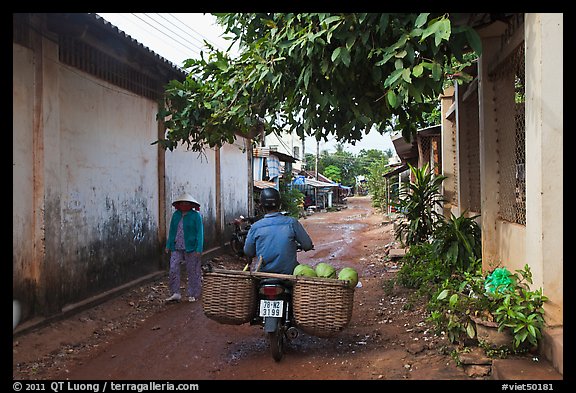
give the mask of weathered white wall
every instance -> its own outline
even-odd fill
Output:
[[[155,119],[157,103],[143,98],[73,69],[63,66],[60,70],[60,91],[61,135],[60,140],[61,180],[62,238],[68,246],[62,248],[62,257],[70,260],[79,259],[79,263],[69,265],[65,272],[70,282],[70,291],[75,291],[80,286],[104,279],[107,285],[118,284],[115,275],[133,277],[142,272],[142,266],[148,266],[149,271],[158,266],[157,262],[139,260],[144,250],[154,253],[158,218],[158,193],[157,146],[149,144],[156,139],[157,123]],[[102,272],[94,276],[87,276],[85,264],[88,259],[100,267],[107,266],[108,275]],[[124,255],[129,259],[119,264],[117,254]]]
[[[494,261],[487,260],[487,264],[496,263],[490,268],[505,266],[512,272],[518,269],[523,269],[527,261],[526,258],[525,244],[526,236],[526,226],[502,220],[496,220],[496,235],[499,240],[498,260]]]
[[[231,232],[231,228],[225,223],[228,223],[240,215],[249,216],[248,208],[249,190],[248,172],[247,145],[248,141],[243,138],[238,137],[233,145],[226,145],[221,148],[221,191],[223,211],[224,232],[225,232],[224,242],[228,242],[228,236]]]
[[[205,228],[205,250],[223,245],[225,238],[222,234],[224,218],[248,213],[249,178],[247,148],[244,138],[217,151],[208,149],[202,154],[179,149],[165,152],[152,142],[158,139],[157,102],[116,86],[79,69],[60,62],[58,39],[42,32],[42,16],[33,19],[37,29],[22,28],[30,33],[13,45],[13,297],[22,303],[22,323],[36,317],[53,316],[106,291],[166,269],[163,250],[168,225],[173,209],[171,205],[173,198],[188,191],[201,202]],[[102,71],[111,71],[101,62]]]
[[[13,275],[13,296],[22,302],[23,320],[36,316],[56,314],[66,306],[160,269],[158,235],[158,147],[149,144],[157,138],[157,104],[152,100],[142,98],[59,62],[57,42],[35,36],[32,49],[17,44],[13,45]]]
[[[166,232],[170,223],[170,219],[174,209],[171,204],[175,198],[184,193],[190,193],[201,205],[200,212],[203,218],[205,237],[204,250],[214,247],[215,237],[214,227],[216,220],[216,151],[208,148],[202,153],[186,150],[185,146],[181,145],[172,151],[166,151],[165,162],[166,188]]]
[[[13,267],[13,279],[19,281],[34,280],[37,273],[27,261],[33,260],[33,248],[30,240],[34,238],[33,213],[33,165],[32,144],[33,138],[34,78],[33,55],[31,51],[19,45],[13,45],[13,185]]]
[[[166,151],[166,199],[168,208],[166,212],[166,224],[168,229],[171,216],[174,210],[171,204],[174,198],[187,191],[201,203],[200,212],[203,218],[205,239],[204,249],[208,250],[226,243],[230,228],[225,224],[241,214],[247,217],[248,213],[248,162],[246,156],[246,142],[244,138],[238,138],[234,144],[223,146],[218,153],[213,149],[206,148],[203,153],[189,151],[182,145],[173,151]],[[217,187],[217,171],[220,178],[219,191]]]

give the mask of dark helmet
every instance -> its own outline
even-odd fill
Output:
[[[280,205],[280,194],[278,190],[274,188],[266,188],[261,191],[260,198],[260,203],[263,207],[268,208],[278,208]]]

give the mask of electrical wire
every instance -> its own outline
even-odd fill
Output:
[[[159,22],[147,14],[141,14],[151,20],[159,26],[157,26],[152,24],[148,22],[141,17],[136,14],[131,14],[139,19],[145,24],[168,38],[168,40],[162,38],[162,42],[171,43],[175,43],[192,52],[199,55],[199,50],[202,50],[197,45],[191,44],[193,46],[188,46],[189,41],[185,40],[178,39],[179,35],[171,29],[167,27],[163,24]],[[167,31],[172,33],[175,35],[168,34]]]
[[[187,25],[178,15],[186,15],[184,14],[158,13],[153,14],[141,13],[132,13],[128,14],[120,13],[115,15],[115,18],[121,18],[123,26],[118,25],[117,27],[122,30],[129,30],[128,26],[132,27],[132,31],[140,31],[141,34],[126,32],[146,47],[175,63],[179,63],[181,60],[175,60],[176,53],[188,52],[192,54],[185,58],[200,58],[200,52],[207,50],[206,42],[215,48],[223,51],[222,47],[201,33]],[[154,41],[159,41],[164,48],[154,47],[150,44]],[[99,14],[103,18],[107,20],[106,14]],[[166,55],[170,52],[176,52],[172,55]]]
[[[216,48],[222,51],[226,50],[219,45],[212,41],[203,34],[194,29],[188,25],[180,19],[174,14],[169,13],[166,15],[170,15],[173,19],[177,21],[183,26],[182,31],[184,31],[184,29],[188,29],[203,38],[200,40],[193,35],[194,34],[187,33],[189,36],[198,41],[203,45],[204,45],[204,41],[206,41]],[[164,14],[160,14],[158,15],[162,15]]]

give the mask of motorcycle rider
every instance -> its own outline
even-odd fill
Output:
[[[258,270],[264,272],[287,274],[291,275],[298,264],[297,257],[297,250],[300,246],[305,252],[314,248],[312,240],[302,225],[296,218],[282,214],[279,210],[280,206],[280,192],[274,188],[266,188],[261,191],[260,198],[260,204],[265,212],[264,217],[253,224],[248,232],[243,250],[245,255],[250,258],[257,257],[257,261],[262,257],[262,262]]]

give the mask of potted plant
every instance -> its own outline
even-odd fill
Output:
[[[457,278],[455,282],[446,282],[435,299],[433,312],[431,318],[448,330],[448,334],[452,341],[469,337],[493,349],[505,347],[518,352],[537,346],[542,334],[542,330],[545,325],[543,303],[549,299],[541,293],[543,289],[531,290],[529,286],[533,282],[529,266],[525,265],[524,269],[518,270],[513,274],[505,268],[499,268],[486,275],[479,272],[475,274],[467,273]]]
[[[508,332],[513,340],[511,348],[515,351],[537,346],[542,334],[542,330],[545,325],[543,304],[549,299],[542,292],[542,288],[531,290],[529,284],[533,283],[530,268],[526,263],[523,269],[516,270],[514,275],[504,268],[495,269],[485,280],[486,296],[490,298],[492,306],[490,311],[496,322],[499,332]]]

